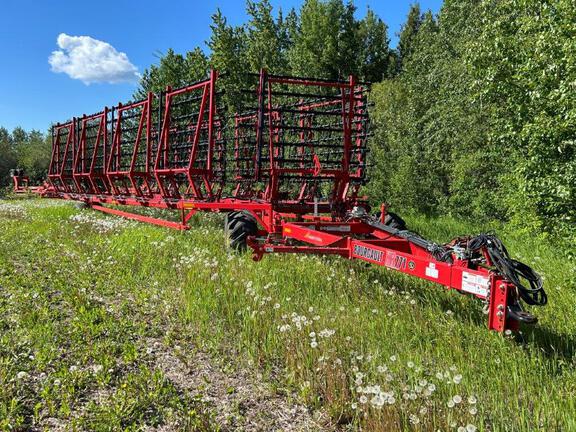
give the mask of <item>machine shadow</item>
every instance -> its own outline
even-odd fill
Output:
[[[524,334],[518,334],[516,339],[519,343],[537,348],[539,352],[543,353],[548,359],[556,358],[560,358],[567,361],[572,361],[576,353],[576,335],[557,332],[547,327],[538,325],[533,327],[526,326],[522,329]]]

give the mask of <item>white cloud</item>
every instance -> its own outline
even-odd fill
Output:
[[[118,51],[108,43],[86,36],[70,36],[62,32],[56,40],[60,50],[53,51],[49,58],[52,72],[65,73],[72,78],[80,80],[86,84],[101,82],[115,83],[126,82],[136,82],[141,77],[137,69],[129,60],[126,54]]]

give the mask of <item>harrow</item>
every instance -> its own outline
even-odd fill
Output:
[[[407,229],[403,220],[382,206],[377,214],[371,214],[367,199],[358,193],[367,180],[367,140],[369,136],[368,84],[359,82],[352,76],[343,81],[273,75],[264,71],[246,76],[247,88],[239,91],[246,108],[232,113],[223,106],[225,98],[218,84],[226,79],[213,70],[206,80],[178,89],[168,88],[160,94],[149,93],[145,99],[104,109],[98,113],[56,124],[52,130],[52,152],[47,185],[34,190],[43,196],[80,201],[96,210],[172,228],[188,229],[191,216],[202,211],[226,213],[225,227],[230,247],[242,250],[251,247],[255,261],[270,253],[332,254],[365,261],[439,284],[484,301],[488,314],[488,328],[500,332],[519,329],[519,323],[534,324],[537,318],[522,309],[521,304],[545,305],[546,297],[540,276],[527,266],[511,258],[502,243],[492,235],[458,238],[447,244],[434,243]],[[127,211],[123,205],[172,209],[179,212],[179,221],[165,220]],[[24,177],[15,177],[16,190],[21,190]]]
[[[38,186],[29,186],[30,181],[28,176],[27,176],[22,168],[18,168],[10,170],[10,176],[13,182],[13,192],[17,194],[24,194],[36,192],[40,189]]]

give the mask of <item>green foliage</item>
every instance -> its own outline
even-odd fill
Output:
[[[397,50],[397,60],[396,64],[398,73],[401,70],[403,61],[408,58],[413,51],[416,37],[423,19],[421,12],[420,5],[415,2],[410,8],[406,21],[403,25],[399,34],[399,38]]]
[[[161,91],[166,85],[179,86],[204,77],[209,66],[223,73],[221,82],[227,107],[233,111],[242,107],[244,100],[241,90],[250,87],[245,72],[258,72],[262,67],[271,73],[330,78],[346,78],[352,74],[363,80],[378,81],[393,74],[396,67],[396,54],[389,49],[388,27],[371,9],[361,21],[355,17],[356,8],[351,1],[345,4],[342,0],[306,0],[298,13],[293,8],[285,17],[281,10],[275,13],[269,0],[249,0],[246,5],[248,20],[244,25],[232,27],[219,9],[212,15],[211,34],[206,44],[210,51],[208,58],[198,47],[185,57],[170,50],[160,60],[160,64],[152,66],[144,72],[136,97],[141,98],[149,91]]]
[[[292,72],[296,75],[329,78],[337,78],[353,74],[358,75],[360,70],[359,53],[361,45],[359,30],[360,23],[354,19],[355,8],[351,2],[344,6],[342,0],[331,0],[324,2],[317,0],[307,0],[303,5],[300,11],[300,25],[289,53],[289,60]]]
[[[358,32],[359,36],[360,70],[360,74],[364,80],[372,82],[378,82],[392,74],[393,67],[389,46],[388,27],[373,11],[369,9],[365,18],[359,24]]]
[[[210,63],[211,67],[227,74],[227,78],[222,82],[226,100],[228,107],[237,108],[241,102],[242,74],[247,71],[249,67],[246,55],[246,38],[243,28],[235,28],[227,24],[227,21],[219,9],[212,17],[212,34],[207,44],[211,51]]]
[[[535,0],[518,2],[509,0],[500,2],[498,9],[485,6],[482,10],[485,24],[476,43],[471,46],[471,58],[475,67],[477,98],[486,100],[493,108],[495,126],[490,132],[490,137],[502,148],[508,149],[510,166],[506,176],[508,193],[505,203],[510,210],[513,222],[520,227],[530,227],[556,233],[566,238],[576,238],[576,94],[574,84],[576,80],[576,54],[573,41],[576,36],[576,26],[574,20],[574,3],[566,0],[540,2]]]
[[[10,133],[4,128],[0,126],[0,188],[13,184],[9,175],[10,171],[15,168],[23,168],[27,176],[29,176],[31,184],[37,184],[43,181],[46,177],[51,155],[51,140],[49,135],[45,135],[36,130],[28,132],[18,126]]]
[[[9,171],[14,168],[17,164],[17,158],[12,145],[12,136],[5,128],[1,127],[0,128],[0,187],[3,187],[9,184],[10,180],[9,175]]]
[[[576,238],[576,139],[576,98],[574,88],[576,65],[573,41],[576,34],[573,17],[573,3],[569,1],[464,1],[446,0],[437,18],[428,13],[422,15],[417,5],[412,7],[400,36],[397,57],[402,69],[395,78],[375,87],[373,99],[376,104],[373,114],[376,131],[372,145],[376,164],[375,181],[369,188],[377,199],[383,198],[398,207],[431,213],[446,213],[477,218],[509,220],[519,230],[548,232],[565,241]]]
[[[247,11],[250,18],[247,24],[246,29],[247,44],[245,53],[250,70],[255,71],[265,68],[270,72],[280,74],[286,71],[287,63],[285,56],[285,52],[282,48],[283,43],[282,39],[283,25],[281,18],[276,22],[272,14],[272,7],[269,0],[263,0],[258,2],[248,1],[247,6]]]
[[[135,99],[143,99],[149,91],[158,93],[165,90],[168,85],[174,88],[178,88],[188,85],[206,78],[208,73],[208,59],[200,48],[195,48],[184,56],[176,53],[171,49],[164,55],[160,59],[159,65],[153,65],[144,71],[140,82],[140,86],[135,95]]]

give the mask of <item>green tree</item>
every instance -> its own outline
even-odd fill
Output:
[[[294,74],[298,75],[331,78],[336,78],[359,72],[359,59],[358,52],[360,45],[358,33],[358,24],[353,15],[355,9],[352,3],[344,5],[342,0],[331,0],[324,2],[317,0],[307,0],[303,5],[300,11],[299,26],[289,53],[289,63]]]
[[[492,112],[493,122],[489,137],[509,159],[503,189],[508,212],[516,227],[554,233],[566,239],[576,239],[576,94],[573,87],[576,80],[576,53],[574,49],[576,30],[574,23],[574,3],[569,0],[546,2],[527,0],[519,3],[509,0],[503,0],[495,7],[484,1],[480,12],[484,24],[478,37],[470,46],[470,61],[476,77],[475,98]]]
[[[292,8],[285,18],[284,18],[280,9],[278,20],[279,31],[280,47],[282,54],[283,61],[285,61],[284,69],[289,70],[288,58],[288,54],[297,36],[299,29],[299,18],[294,8]]]
[[[255,2],[250,0],[247,3],[247,12],[250,18],[247,24],[246,55],[249,66],[251,71],[257,71],[264,67],[272,73],[282,73],[286,72],[286,66],[285,51],[283,50],[282,29],[283,24],[281,15],[280,13],[278,21],[275,21],[272,12],[272,7],[269,0],[263,0]]]
[[[240,27],[235,28],[229,25],[219,9],[212,17],[212,22],[211,27],[212,31],[211,36],[207,44],[211,51],[210,62],[211,67],[226,74],[225,78],[221,83],[225,91],[225,97],[228,107],[233,110],[238,108],[242,105],[243,99],[241,90],[245,85],[244,74],[249,71],[250,67],[246,54],[246,35],[244,29]]]
[[[200,48],[195,48],[184,56],[176,53],[170,48],[166,54],[160,57],[160,61],[158,65],[153,65],[149,68],[145,70],[140,81],[139,87],[135,94],[136,99],[144,99],[149,91],[158,93],[165,90],[167,85],[176,88],[185,86],[206,78],[208,71],[208,58]]]
[[[8,185],[10,181],[9,173],[11,169],[16,168],[17,163],[17,159],[14,150],[11,136],[7,129],[0,127],[0,186],[3,187]]]
[[[423,15],[422,15],[419,3],[411,5],[406,21],[402,26],[399,36],[397,51],[397,62],[398,71],[400,71],[403,63],[410,56],[414,49],[414,43],[423,20]]]
[[[359,52],[360,58],[360,75],[365,81],[378,82],[390,75],[390,70],[391,54],[389,46],[388,28],[384,22],[369,8],[366,17],[360,21],[359,28],[359,39],[361,44]]]
[[[25,145],[18,149],[18,166],[24,169],[30,180],[31,184],[39,184],[46,178],[48,166],[50,162],[51,154],[51,139],[39,131],[33,130],[27,133],[27,139]]]

